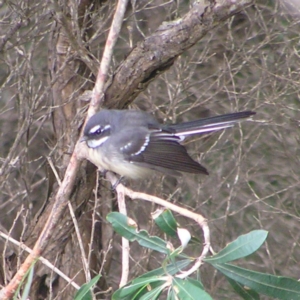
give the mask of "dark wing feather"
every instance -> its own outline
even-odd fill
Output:
[[[251,111],[242,111],[244,112],[239,112],[227,114],[216,116],[205,118],[200,119],[192,121],[176,124],[168,125],[168,130],[174,130],[177,134],[177,132],[181,132],[187,130],[204,127],[210,125],[216,125],[220,123],[234,123],[241,120],[241,119],[248,118],[251,116],[256,114],[255,112]]]
[[[145,134],[137,134],[135,131],[135,143],[123,150],[123,154],[126,155],[126,159],[133,163],[139,164],[146,167],[160,171],[165,171],[169,174],[171,170],[192,173],[199,173],[208,174],[207,170],[197,162],[192,159],[187,152],[186,148],[179,143],[180,139],[177,137],[166,131],[160,131],[156,130],[151,132],[152,133],[145,138]]]

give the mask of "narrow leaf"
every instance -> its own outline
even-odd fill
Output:
[[[85,284],[83,284],[77,292],[74,298],[74,300],[83,300],[92,299],[91,290],[93,286],[97,283],[101,276],[99,273],[98,275],[94,277],[91,281]]]
[[[237,294],[239,294],[243,299],[248,300],[259,300],[260,298],[258,293],[253,290],[248,288],[237,282],[228,277],[226,277],[228,281],[231,285]]]
[[[125,286],[116,291],[113,295],[113,299],[127,299],[132,300],[132,295],[138,291],[140,292],[149,285],[153,286],[153,283],[161,282],[164,285],[166,278],[161,279],[160,276],[173,275],[179,271],[186,267],[191,263],[191,259],[184,259],[186,260],[179,261],[174,264],[170,264],[164,268],[159,268],[142,275],[130,282]]]
[[[165,209],[162,213],[153,215],[153,218],[157,226],[165,233],[170,236],[175,237],[177,236],[177,223],[172,213],[169,209]]]
[[[143,296],[138,299],[140,300],[153,300],[157,299],[157,298],[161,293],[165,287],[164,284],[162,284],[148,292],[149,293],[144,294]]]
[[[25,300],[29,298],[28,297],[30,292],[30,290],[32,283],[34,272],[34,263],[30,268],[28,274],[26,282],[26,284],[23,291],[21,300]]]
[[[167,299],[165,300],[178,300],[178,298],[176,298],[176,295],[173,289],[170,289],[168,292]]]
[[[200,289],[204,290],[204,287],[201,281],[199,280],[194,279],[192,278],[188,278],[188,280],[189,282],[194,284],[194,285],[199,287]]]
[[[203,300],[212,300],[211,296],[204,291],[200,286],[201,285],[196,285],[194,281],[195,280],[191,281],[187,278],[185,280],[174,277],[172,286],[174,291],[179,299],[190,300],[200,299]]]
[[[129,284],[116,291],[113,295],[112,298],[114,300],[127,299],[125,298],[129,297],[129,299],[133,299],[133,295],[137,292],[141,293],[141,290],[145,288],[152,283],[161,281],[163,284],[166,280],[166,278],[150,277],[146,277],[148,278],[139,278],[134,280]]]
[[[237,239],[229,244],[217,254],[213,256],[206,258],[203,260],[213,265],[216,264],[221,264],[241,258],[245,257],[251,254],[257,250],[261,246],[265,240],[267,236],[268,232],[264,230],[254,230],[247,234],[239,236]]]
[[[214,267],[226,276],[239,283],[245,287],[247,287],[259,293],[261,293],[274,298],[286,300],[287,299],[300,300],[300,282],[292,278],[285,277],[262,273],[257,272],[249,270],[229,264],[214,264]]]
[[[185,259],[185,260],[178,261],[174,263],[168,265],[164,268],[160,268],[156,269],[144,274],[138,278],[141,278],[157,276],[163,276],[167,274],[172,275],[173,275],[180,271],[184,268],[188,266],[193,260],[189,259]]]
[[[115,212],[113,212],[107,215],[107,220],[111,223],[115,231],[130,241],[136,241],[142,246],[166,254],[170,253],[166,246],[166,242],[160,238],[154,236],[150,236],[146,230],[138,231],[135,225],[130,224],[130,219],[122,214]]]

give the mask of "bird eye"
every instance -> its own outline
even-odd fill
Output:
[[[90,129],[89,128],[88,135],[92,137],[94,136],[98,136],[107,135],[110,133],[110,125],[104,125],[106,126],[101,125],[97,125],[95,126]]]
[[[99,125],[97,125],[93,127],[89,130],[89,134],[92,135],[100,135],[102,132],[102,127]]]

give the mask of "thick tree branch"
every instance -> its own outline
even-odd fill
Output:
[[[151,35],[132,49],[127,57],[116,70],[114,75],[107,86],[105,94],[104,106],[110,108],[123,108],[129,105],[137,96],[141,91],[145,90],[150,82],[167,69],[172,66],[177,57],[194,45],[210,31],[217,26],[233,15],[252,4],[254,0],[241,0],[239,1],[227,0],[209,1],[204,4],[205,1],[198,1],[184,17],[171,22],[165,22]]]
[[[10,299],[14,294],[29,269],[42,254],[45,250],[50,238],[62,215],[69,200],[76,181],[76,177],[80,166],[80,161],[78,158],[76,149],[80,142],[77,142],[75,149],[71,157],[62,182],[57,192],[51,212],[41,233],[33,248],[32,252],[26,259],[9,284],[5,288],[0,291],[0,299]],[[117,6],[115,16],[106,45],[104,52],[105,54],[102,61],[96,82],[92,99],[88,112],[88,116],[92,115],[98,107],[100,103],[100,98],[108,70],[112,54],[112,50],[118,37],[121,26],[118,22],[122,22],[128,0],[120,0]]]

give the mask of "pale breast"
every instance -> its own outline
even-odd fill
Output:
[[[136,165],[133,163],[125,161],[116,153],[112,153],[112,152],[105,154],[99,149],[88,148],[89,156],[88,158],[93,164],[97,166],[100,171],[106,171],[104,170],[112,171],[119,175],[133,179],[140,179],[148,176],[151,174],[152,170]]]

